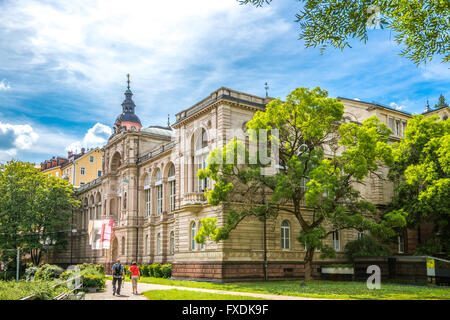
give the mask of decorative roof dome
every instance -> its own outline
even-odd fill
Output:
[[[130,89],[130,85],[129,74],[127,75],[128,79],[127,82],[128,84],[127,89],[124,94],[125,94],[125,99],[122,104],[122,112],[116,119],[114,127],[116,132],[120,130],[123,126],[128,130],[133,130],[131,129],[139,130],[143,127],[139,118],[135,113],[135,109],[136,105],[132,99],[133,94]]]
[[[150,126],[146,128],[141,129],[143,130],[142,131],[154,134],[171,137],[174,137],[174,133],[175,134],[172,128],[170,127],[154,126]]]

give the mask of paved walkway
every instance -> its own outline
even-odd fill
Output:
[[[323,300],[321,299],[300,297],[288,296],[265,294],[241,292],[228,291],[208,289],[173,286],[153,284],[143,283],[138,283],[138,291],[139,293],[150,290],[167,290],[174,289],[195,291],[202,292],[243,296],[247,296],[272,300]],[[107,279],[105,291],[85,294],[85,300],[148,300],[141,294],[136,295],[132,294],[131,282],[123,282],[123,286],[121,290],[121,295],[112,296],[112,281]]]

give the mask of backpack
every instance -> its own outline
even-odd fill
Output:
[[[113,265],[113,275],[116,276],[122,276],[122,268],[121,264],[117,263]]]

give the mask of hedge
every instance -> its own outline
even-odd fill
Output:
[[[104,276],[95,275],[89,274],[84,274],[83,277],[83,288],[96,288],[102,290],[104,289],[106,285],[106,281]]]

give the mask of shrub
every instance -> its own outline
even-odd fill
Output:
[[[10,271],[1,271],[0,274],[0,280],[6,281],[13,280],[15,278],[16,274],[16,272],[12,270]]]
[[[39,280],[53,280],[59,278],[60,274],[64,271],[61,267],[54,265],[45,264],[43,265],[37,268],[37,269],[34,274],[34,279]],[[30,274],[34,271],[30,270],[29,274]],[[32,275],[31,278],[33,277]]]
[[[100,264],[84,263],[82,264],[77,265],[80,269],[81,272],[86,271],[87,273],[94,274],[105,274],[105,268],[104,266]]]
[[[90,274],[84,274],[83,277],[83,287],[86,288],[96,288],[101,290],[105,288],[105,282],[106,284],[105,277],[103,276],[96,275]]]
[[[131,275],[131,271],[129,271],[130,266],[128,265],[124,265],[124,267],[123,265],[126,277],[130,277]]]
[[[353,261],[355,257],[383,256],[386,256],[391,254],[390,250],[386,245],[381,243],[376,239],[372,236],[366,235],[361,238],[347,243],[344,250],[349,259]]]
[[[39,268],[40,267],[32,265],[34,266],[29,266],[25,271],[24,276],[25,280],[29,281],[33,280],[34,277],[36,273],[39,269]]]
[[[161,265],[161,276],[164,278],[169,278],[171,277],[172,265],[170,264],[163,264],[165,265]]]
[[[146,277],[150,276],[149,275],[149,265],[145,264],[143,264],[139,266],[140,272],[141,272],[141,276]]]
[[[161,269],[161,265],[159,263],[157,264],[153,264],[149,266],[149,270],[150,270],[149,274],[151,277],[155,277],[157,278],[162,277]]]

